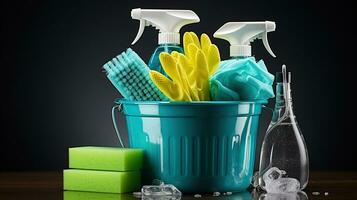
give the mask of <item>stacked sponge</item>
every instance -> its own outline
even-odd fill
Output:
[[[95,192],[118,193],[123,193],[136,191],[140,190],[141,184],[141,172],[143,156],[143,150],[139,149],[118,148],[108,147],[76,147],[74,148],[69,148],[69,169],[63,171],[63,184],[64,190],[84,191]]]

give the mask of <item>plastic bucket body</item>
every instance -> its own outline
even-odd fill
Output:
[[[167,183],[172,184],[184,192],[243,191],[249,186],[253,173],[257,132],[262,105],[266,101],[243,102],[145,102],[118,100],[115,103],[120,104],[127,123],[129,144],[133,148],[144,148],[144,168],[142,172],[144,183],[150,184],[153,179],[159,179]]]

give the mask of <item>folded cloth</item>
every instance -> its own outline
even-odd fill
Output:
[[[210,91],[212,100],[229,101],[245,100],[249,100],[268,99],[274,97],[274,94],[272,86],[274,79],[274,75],[270,74],[267,69],[262,59],[257,63],[254,57],[248,57],[250,58],[238,59],[232,59],[221,62],[219,67],[214,75],[210,79]]]

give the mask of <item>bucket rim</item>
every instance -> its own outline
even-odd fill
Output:
[[[190,102],[170,101],[133,101],[122,98],[118,98],[113,101],[117,104],[123,104],[142,105],[228,105],[247,104],[267,104],[268,102],[268,100],[260,99],[260,100],[240,101],[194,101]]]

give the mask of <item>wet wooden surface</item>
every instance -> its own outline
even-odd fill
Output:
[[[271,196],[263,198],[263,194],[259,194],[253,191],[254,192],[239,193],[228,196],[212,197],[211,194],[202,195],[201,199],[235,199],[240,200],[259,199],[339,199],[357,199],[357,172],[311,172],[310,179],[308,186],[304,192],[306,194],[300,194],[299,198],[297,198],[290,196]],[[0,200],[15,199],[19,199],[54,200],[62,200],[64,195],[62,189],[62,172],[0,172]],[[118,199],[134,199],[131,194],[127,195],[117,195]],[[191,195],[186,195],[181,199],[196,199]]]

